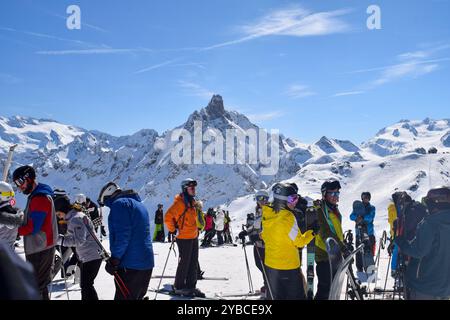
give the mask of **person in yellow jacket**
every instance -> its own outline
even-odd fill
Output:
[[[164,221],[169,232],[174,235],[179,251],[178,265],[174,285],[174,294],[189,297],[205,297],[204,293],[196,288],[197,280],[198,256],[199,251],[198,240],[199,231],[198,230],[198,211],[195,205],[195,199],[197,182],[192,179],[184,179],[181,184],[182,192],[176,195],[174,202],[167,212]]]
[[[278,183],[273,188],[274,200],[272,205],[263,206],[262,230],[261,237],[265,244],[265,254],[264,267],[267,279],[268,291],[267,297],[272,300],[303,300],[307,298],[303,284],[300,258],[298,249],[305,246],[314,239],[314,230],[309,230],[302,234],[299,228],[295,217],[293,211],[299,199],[298,190],[296,184],[286,184]]]
[[[331,237],[338,243],[342,253],[345,257],[350,253],[344,242],[342,227],[342,216],[338,208],[338,206],[341,186],[338,180],[329,180],[321,185],[322,200],[318,200],[314,202],[314,207],[316,211],[320,231],[315,240],[316,249],[315,250],[316,272],[318,280],[317,291],[315,296],[315,300],[328,300],[331,283],[330,273],[331,274],[328,254],[326,250],[326,240]]]

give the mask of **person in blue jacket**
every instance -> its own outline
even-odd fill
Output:
[[[371,199],[371,195],[370,192],[363,192],[361,196],[362,204],[358,201],[355,201],[353,211],[350,216],[351,221],[355,221],[356,227],[355,233],[356,237],[356,248],[362,243],[366,243],[365,253],[357,254],[356,261],[357,271],[360,272],[366,271],[369,266],[374,264],[373,262],[373,258],[375,254],[375,250],[376,242],[373,223],[376,215],[376,208],[370,203]],[[361,204],[361,206],[355,206],[355,202]]]
[[[124,296],[116,281],[116,287],[115,300],[142,300],[147,292],[154,264],[154,258],[150,230],[150,221],[148,212],[137,193],[131,190],[126,191],[122,191],[118,185],[114,182],[110,182],[102,188],[99,195],[98,202],[101,206],[106,206],[110,208],[108,222],[111,257],[106,265],[106,271],[112,275],[117,272],[127,288],[129,292],[129,296]]]
[[[405,277],[406,299],[411,300],[450,300],[450,187],[443,187],[430,190],[427,195],[425,201],[429,214],[418,224],[415,237],[409,242],[404,236],[398,236],[395,241],[402,253],[411,257],[405,272]]]

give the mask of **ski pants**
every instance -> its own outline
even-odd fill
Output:
[[[374,235],[370,235],[372,236],[369,236],[369,240],[368,247],[366,246],[363,251],[358,252],[356,255],[356,266],[358,271],[362,271],[363,270],[367,272],[367,268],[371,265],[374,265],[374,258],[373,260],[374,254],[373,249],[376,244],[376,240]],[[359,247],[361,244],[359,237],[357,237],[356,242],[356,247]]]
[[[317,287],[317,291],[314,299],[317,300],[328,300],[331,286],[331,280],[330,276],[331,274],[330,265],[328,260],[325,261],[317,262],[316,263],[316,271],[318,282]],[[333,279],[335,275],[336,274],[333,274]]]
[[[130,294],[128,299],[122,295],[121,291],[116,281],[115,280],[115,284],[116,290],[114,300],[142,300],[147,293],[153,269],[145,270],[138,270],[122,268],[118,270],[118,273],[128,290]]]
[[[40,294],[42,300],[49,300],[49,294],[47,286],[51,281],[51,276],[53,267],[55,252],[55,247],[53,247],[34,254],[26,255],[26,260],[33,266]]]
[[[102,259],[99,259],[91,261],[82,263],[81,266],[80,286],[81,288],[81,300],[98,300],[98,296],[96,291],[94,287],[94,281],[98,274],[102,261]]]
[[[205,234],[204,239],[202,243],[203,246],[209,245],[211,242],[211,241],[215,235],[215,233],[216,233],[214,229],[210,229],[212,230],[205,231]]]
[[[198,239],[196,238],[194,239],[178,239],[176,240],[178,248],[179,254],[178,264],[174,286],[177,289],[195,289],[197,282],[198,255],[199,252]]]
[[[304,290],[302,272],[300,268],[291,270],[278,270],[270,268],[266,265],[265,268],[268,280],[268,285],[270,285],[272,296],[272,298],[268,290],[266,294],[269,300],[306,300],[306,294]]]
[[[161,242],[164,242],[165,237],[164,230],[164,226],[161,224],[157,224],[156,223],[155,228],[154,234],[153,241]]]
[[[254,244],[253,249],[254,256],[255,262],[256,267],[260,270],[263,276],[264,284],[265,287],[267,287],[267,282],[265,277],[263,268],[265,267],[264,263],[265,257],[265,251],[264,247],[260,247],[256,244]]]
[[[222,245],[224,244],[223,231],[217,231],[217,235],[218,245]]]

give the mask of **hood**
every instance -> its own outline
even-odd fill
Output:
[[[427,216],[426,219],[430,222],[434,224],[439,224],[437,225],[442,226],[449,229],[449,233],[450,231],[450,210],[446,210],[444,211],[438,212]]]
[[[125,190],[127,191],[122,191],[116,195],[105,201],[105,206],[110,207],[114,201],[124,198],[128,198],[141,202],[141,199],[139,195],[133,190]]]
[[[31,194],[30,196],[41,195],[48,195],[53,197],[53,191],[51,187],[45,184],[39,183],[38,184],[35,189]]]

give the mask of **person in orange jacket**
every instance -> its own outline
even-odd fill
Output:
[[[196,288],[197,280],[198,256],[199,249],[198,240],[199,232],[197,222],[197,212],[195,199],[197,182],[192,179],[184,179],[181,184],[182,192],[175,196],[174,202],[167,212],[164,221],[167,228],[171,234],[175,235],[175,240],[179,250],[179,257],[174,286],[174,294],[190,297],[205,297],[204,293]]]

